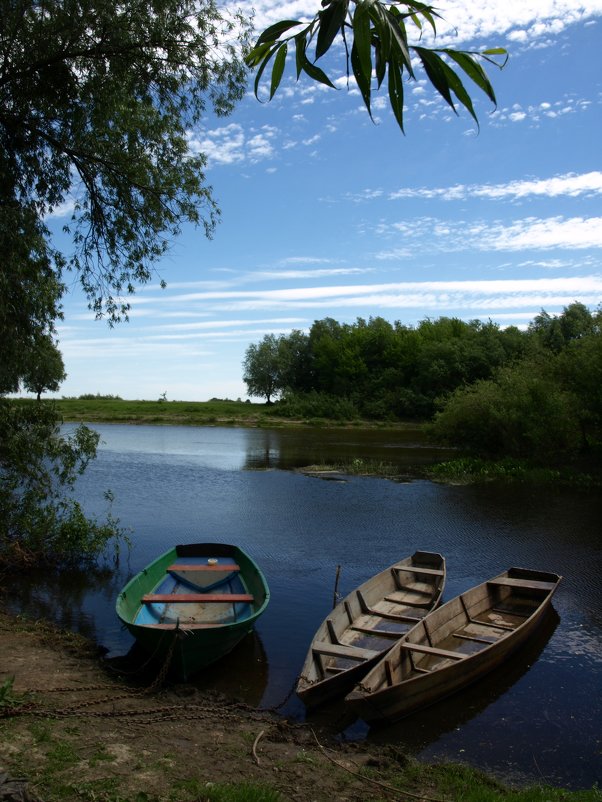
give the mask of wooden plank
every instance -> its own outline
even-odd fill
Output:
[[[408,642],[404,642],[401,647],[410,651],[415,651],[427,654],[443,657],[459,660],[466,658],[468,655],[448,650],[440,649],[436,647],[428,646],[421,644],[417,644]]]
[[[361,626],[353,625],[351,628],[352,630],[364,633],[370,635],[379,637],[383,637],[395,639],[399,639],[405,632],[398,632]]]
[[[166,571],[171,572],[193,571],[206,572],[236,572],[240,571],[240,566],[233,564],[176,564],[169,565]]]
[[[443,576],[445,571],[438,569],[433,569],[425,568],[414,566],[408,565],[410,566],[393,566],[393,569],[399,571],[411,572],[421,574],[436,576]]]
[[[149,627],[154,629],[169,630],[174,631],[179,630],[183,631],[201,629],[218,628],[224,626],[223,622],[213,623],[215,624],[180,621],[177,623],[166,623],[144,624],[140,626]]]
[[[142,597],[142,603],[198,603],[200,602],[213,603],[253,602],[254,598],[251,594],[212,594],[192,593],[190,594],[148,594]]]
[[[322,642],[313,642],[311,647],[313,652],[322,655],[347,658],[360,661],[364,661],[380,654],[380,651],[371,650],[358,647]]]
[[[458,633],[454,633],[453,637],[465,640],[467,640],[490,645],[497,642],[497,639],[491,640],[475,636]]]
[[[535,580],[520,579],[512,578],[497,578],[487,582],[488,585],[503,586],[529,589],[550,591],[554,589],[557,583],[553,582],[547,582]]]

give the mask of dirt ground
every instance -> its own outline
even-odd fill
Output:
[[[404,760],[393,751],[370,755],[364,745],[329,743],[326,737],[308,727],[189,686],[177,686],[153,692],[132,687],[107,672],[96,647],[73,633],[60,632],[45,623],[29,621],[0,612],[0,802],[8,800],[88,799],[105,800],[203,800],[202,789],[213,783],[249,782],[278,789],[284,800],[346,802],[409,798],[393,791],[389,783]],[[425,789],[406,789],[417,798],[427,798]],[[28,782],[14,783],[20,777]]]

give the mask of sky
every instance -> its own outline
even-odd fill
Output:
[[[594,310],[602,300],[602,0],[488,0],[479,4],[465,0],[441,1],[437,45],[473,50],[504,46],[511,54],[505,69],[486,68],[497,95],[497,107],[471,88],[480,126],[464,111],[455,116],[420,73],[406,88],[405,135],[400,134],[384,92],[375,95],[372,122],[352,81],[348,88],[343,59],[331,61],[327,71],[339,90],[329,89],[303,78],[298,82],[289,63],[280,89],[271,102],[258,102],[249,83],[247,95],[229,118],[208,117],[190,136],[190,147],[208,154],[208,178],[223,216],[211,241],[201,229],[186,228],[157,267],[157,279],[132,296],[130,320],[113,328],[95,319],[72,277],[64,304],[65,317],[58,327],[59,344],[68,376],[57,395],[110,394],[129,399],[207,400],[247,398],[242,366],[246,349],[268,334],[285,335],[294,329],[308,331],[315,320],[331,317],[343,324],[378,316],[410,326],[441,315],[524,327],[543,309],[554,315],[576,299]],[[280,19],[310,18],[320,6],[316,0],[282,3],[265,0],[237,5],[254,12],[257,31]],[[48,222],[58,230],[66,221],[58,217]]]

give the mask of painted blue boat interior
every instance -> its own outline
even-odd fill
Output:
[[[211,593],[238,594],[248,592],[238,572],[232,572],[209,585],[203,584],[202,588],[192,582],[188,581],[173,573],[168,571],[163,578],[151,592],[159,594],[171,594],[175,596],[174,601],[177,605],[177,595],[189,593]],[[237,622],[250,617],[253,611],[251,604],[247,602],[235,602],[222,606],[213,604],[209,605],[211,611],[210,622],[214,624],[225,624]],[[182,616],[169,615],[166,608],[170,606],[165,603],[154,603],[150,604],[142,604],[134,620],[136,625],[148,625],[163,622],[174,622],[178,619],[185,620]],[[207,565],[207,556],[196,556],[194,557],[179,557],[173,560],[173,565]],[[235,565],[235,559],[227,557],[220,557],[219,562],[220,566]]]

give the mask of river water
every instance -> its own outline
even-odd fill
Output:
[[[10,587],[11,608],[50,619],[96,639],[112,657],[128,653],[132,637],[120,627],[114,608],[116,596],[128,577],[173,544],[211,540],[238,543],[258,561],[271,587],[271,603],[255,630],[232,654],[194,680],[199,687],[214,688],[255,705],[280,707],[286,716],[304,721],[305,709],[291,691],[316,628],[332,606],[337,566],[341,566],[338,590],[342,596],[370,576],[417,549],[442,552],[447,560],[446,600],[513,565],[549,570],[564,575],[552,609],[537,637],[502,667],[470,688],[396,724],[372,730],[360,721],[350,721],[341,707],[329,707],[310,717],[347,738],[393,743],[426,760],[460,759],[518,782],[546,782],[580,789],[602,780],[602,573],[601,542],[602,500],[599,494],[493,485],[466,487],[440,485],[422,480],[399,482],[367,477],[336,477],[327,481],[292,470],[300,466],[344,459],[378,459],[409,467],[431,461],[438,456],[410,432],[385,431],[261,429],[95,425],[102,438],[98,456],[75,490],[88,512],[102,516],[108,507],[102,492],[110,488],[116,497],[111,510],[131,532],[132,552],[118,567],[91,576],[74,573],[58,578],[42,574],[32,583]]]

